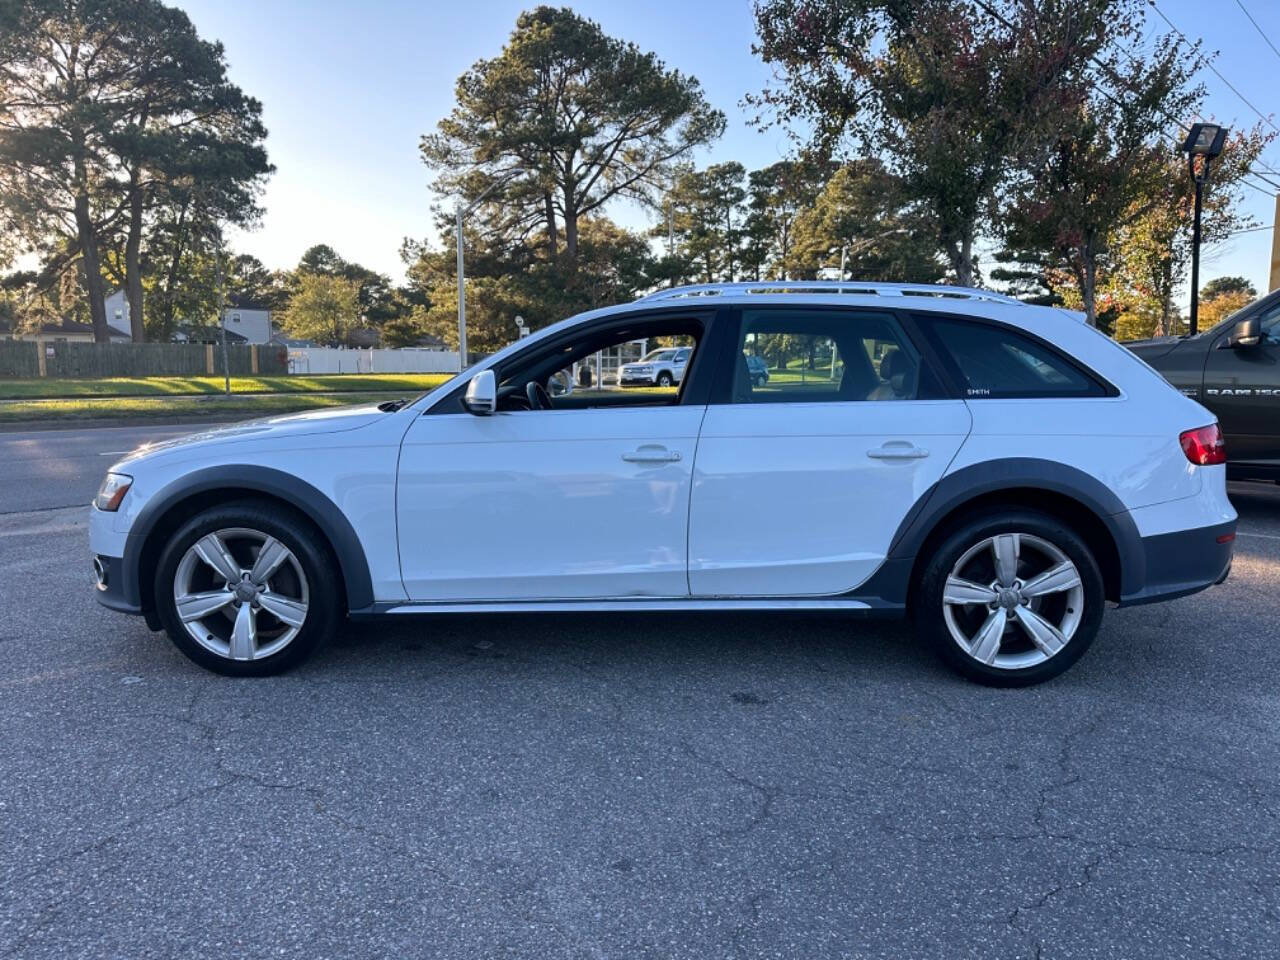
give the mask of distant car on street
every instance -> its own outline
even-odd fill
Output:
[[[692,353],[692,348],[683,347],[679,348],[665,348],[652,351],[639,361],[622,365],[619,371],[618,382],[620,386],[657,386],[668,387],[681,382],[690,357]]]
[[[762,357],[754,355],[749,355],[746,357],[747,367],[753,385],[760,386],[768,382],[770,377],[767,363]]]
[[[1163,375],[1179,391],[1204,405],[1217,416],[1227,442],[1227,478],[1280,481],[1280,290],[1247,305],[1207,331],[1194,336],[1160,338],[1129,342],[1124,345]]]

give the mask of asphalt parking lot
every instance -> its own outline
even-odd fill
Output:
[[[296,673],[265,681],[233,681],[200,671],[138,621],[100,609],[91,597],[83,506],[110,458],[148,431],[68,431],[52,437],[0,436],[0,958],[290,957],[593,958],[847,957],[1236,958],[1280,955],[1280,488],[1233,484],[1241,524],[1233,576],[1221,588],[1165,605],[1110,612],[1095,648],[1063,678],[1033,690],[993,691],[955,679],[901,627],[806,615],[451,617],[354,628]]]

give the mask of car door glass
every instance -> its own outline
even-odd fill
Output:
[[[1261,325],[1261,332],[1263,341],[1272,344],[1280,344],[1280,308],[1276,308],[1269,316],[1263,318]]]
[[[996,398],[1036,398],[1102,396],[1106,393],[1099,384],[1055,351],[1003,325],[970,321],[961,318],[921,316],[921,322],[932,329],[945,357],[954,368],[967,399]]]
[[[666,323],[624,328],[615,334],[587,331],[581,343],[567,342],[549,354],[515,362],[500,372],[498,395],[499,411],[510,412],[676,404],[679,400],[681,388],[701,334],[699,325],[686,318],[676,318]],[[540,400],[539,385],[546,390],[546,398]]]
[[[810,310],[744,310],[739,360],[734,381],[733,401],[739,403],[873,401],[918,399],[920,395],[920,357],[895,319],[889,314]]]

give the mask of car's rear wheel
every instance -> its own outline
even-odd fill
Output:
[[[972,680],[995,686],[1020,686],[1041,682],[1060,674],[1081,657],[1097,635],[1104,606],[1104,590],[1101,572],[1088,544],[1071,528],[1052,516],[1029,510],[985,513],[964,523],[944,537],[928,561],[916,592],[916,624],[951,667]]]
[[[157,564],[154,586],[157,610],[170,638],[187,657],[209,669],[232,676],[264,676],[278,673],[300,662],[334,632],[341,616],[339,586],[327,544],[305,518],[285,508],[247,500],[214,507],[196,516],[171,536]]]
[[[674,381],[673,375],[667,371],[663,371],[657,375],[657,385],[663,387],[669,387],[673,385]]]

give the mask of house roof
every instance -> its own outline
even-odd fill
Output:
[[[78,335],[82,334],[92,336],[94,331],[91,323],[85,323],[64,318],[56,322],[46,322],[41,325],[38,331],[40,335]],[[109,335],[131,338],[131,331],[120,329],[108,320]]]
[[[186,336],[188,342],[217,343],[220,339],[222,331],[218,326],[211,325],[185,327],[181,332]],[[246,337],[230,329],[225,330],[228,343],[247,343]]]
[[[226,309],[231,310],[243,310],[258,311],[270,313],[272,308],[265,303],[256,301],[249,299],[242,299],[233,295],[227,299]]]

